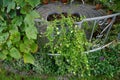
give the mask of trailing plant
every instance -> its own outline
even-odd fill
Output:
[[[19,60],[17,59],[23,58],[25,63],[29,63],[34,64],[34,58],[31,53],[35,53],[37,51],[38,47],[36,43],[37,35],[37,30],[35,26],[34,19],[39,17],[39,15],[34,9],[34,7],[38,5],[41,2],[38,0],[0,0],[0,59],[4,60],[7,59],[14,59],[12,58]]]
[[[49,23],[48,28],[47,26],[47,30],[45,34],[49,42],[47,43],[45,47],[46,51],[46,53],[51,53],[52,55],[57,54],[60,56],[54,56],[55,62],[55,63],[58,67],[57,72],[57,74],[68,74],[66,73],[77,75],[79,72],[81,77],[89,76],[90,75],[89,70],[88,60],[86,54],[82,53],[86,50],[87,50],[87,46],[90,44],[87,42],[86,36],[83,29],[79,29],[78,26],[74,25],[74,20],[70,17],[65,18],[63,15],[62,19],[53,21]]]

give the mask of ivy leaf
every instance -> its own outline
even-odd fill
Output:
[[[34,64],[34,60],[35,61],[33,56],[30,54],[24,54],[23,59],[24,57],[24,63],[27,63]]]
[[[39,18],[40,16],[34,9],[30,14],[32,17],[33,18]]]
[[[1,52],[5,55],[9,54],[9,51],[8,50],[4,50]]]
[[[18,30],[14,29],[16,30],[12,30],[8,31],[10,32],[10,40],[14,43],[21,41],[20,40],[20,32],[19,34]]]
[[[11,1],[12,0],[3,0],[3,7],[7,7]]]
[[[20,13],[25,14],[30,14],[28,13],[32,11],[32,10],[31,6],[27,5],[25,5],[21,8]]]
[[[39,17],[39,14],[34,11],[33,11],[28,14],[26,16],[24,20],[24,22],[26,25],[25,32],[27,36],[28,39],[37,39],[37,32],[38,34],[36,27],[33,25],[35,24],[34,19]]]
[[[16,16],[16,10],[13,10],[9,12],[9,17],[11,18],[15,18]]]
[[[2,16],[0,14],[0,20],[4,20]]]
[[[13,0],[21,7],[25,6],[27,4],[23,1],[25,0]]]
[[[28,25],[34,25],[34,20],[33,22],[34,18],[29,14],[27,14],[24,20],[24,23]]]
[[[9,13],[11,9],[14,9],[15,7],[15,3],[16,2],[13,1],[9,2],[7,9],[7,13]]]
[[[38,51],[38,45],[34,43],[32,43],[31,46],[31,52],[34,53]]]
[[[4,43],[5,41],[6,43],[7,38],[8,40],[9,34],[10,33],[1,33],[0,36],[0,44]]]
[[[7,58],[8,57],[4,54],[0,52],[0,59],[3,60]]]
[[[38,34],[36,27],[32,26],[28,26],[30,27],[26,27],[25,30],[26,35],[28,39],[37,39],[37,32]]]
[[[21,43],[20,46],[20,51],[24,53],[29,53],[30,51],[30,49],[29,44],[27,44]]]
[[[38,45],[33,41],[35,40],[30,40],[26,38],[24,38],[24,43],[21,43],[20,46],[20,51],[24,53],[31,53],[29,52],[35,53],[38,49]]]
[[[14,46],[11,50],[10,48],[10,53],[9,53],[11,57],[15,58],[16,59],[20,59],[21,57],[21,55],[19,51],[18,52],[18,48],[17,50]]]
[[[7,50],[3,50],[1,54],[0,52],[0,59],[4,60],[5,59],[7,58],[7,54],[9,54],[9,51]]]
[[[37,6],[40,2],[40,0],[24,0],[27,2],[33,7]]]
[[[26,16],[24,20],[24,23],[30,26],[33,25],[34,25],[35,22],[34,21],[35,18],[39,18],[39,14],[35,11],[33,11],[28,14]]]
[[[5,27],[0,27],[0,33],[7,28]]]
[[[20,17],[16,17],[12,20],[12,24],[14,24],[14,26],[21,26],[22,24],[23,19],[20,15]]]
[[[7,47],[10,48],[13,46],[12,43],[11,39],[10,41],[9,39],[6,43]]]

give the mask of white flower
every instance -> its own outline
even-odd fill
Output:
[[[61,32],[57,32],[57,35],[61,34],[59,33]]]
[[[73,31],[70,32],[73,33]]]
[[[20,6],[17,6],[16,9],[20,9]]]

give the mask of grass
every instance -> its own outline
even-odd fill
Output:
[[[20,76],[20,75],[8,72],[7,72],[4,70],[0,69],[0,80],[42,80],[40,78],[30,77]]]
[[[120,76],[119,78],[120,75],[116,76],[118,77],[112,78],[107,78],[107,76],[101,76],[93,77],[95,76],[91,77],[85,78],[80,79],[75,77],[71,77],[71,79],[58,79],[57,77],[53,76],[36,76],[38,77],[30,76],[20,76],[20,75],[9,72],[6,71],[0,68],[0,80],[120,80]]]
[[[0,68],[0,80],[56,80],[55,77],[42,76],[38,77],[40,76],[35,77],[31,75],[32,76],[23,76],[9,72],[4,70]]]

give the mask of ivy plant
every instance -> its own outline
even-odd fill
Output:
[[[74,20],[70,17],[66,17],[68,18],[63,17],[62,19],[58,20],[57,19],[54,21],[50,22],[47,28],[47,30],[45,34],[49,42],[46,44],[45,48],[47,48],[47,53],[50,53],[54,55],[54,54],[58,54],[60,56],[54,56],[55,62],[55,63],[58,67],[58,74],[65,74],[67,73],[76,75],[76,74],[80,73],[80,76],[83,77],[87,75],[87,76],[90,75],[89,71],[89,67],[87,58],[85,53],[84,52],[86,49],[87,51],[87,46],[89,45],[88,41],[87,41],[85,33],[83,29],[79,29],[78,26],[74,25]]]
[[[35,25],[34,19],[37,18],[39,18],[39,14],[34,10],[34,7],[38,5],[41,2],[38,0],[0,0],[0,59],[4,60],[7,59],[18,59],[23,58],[25,63],[29,63],[34,64],[34,58],[31,53],[35,53],[38,49],[38,45],[36,44],[37,34],[38,33],[36,28]]]

